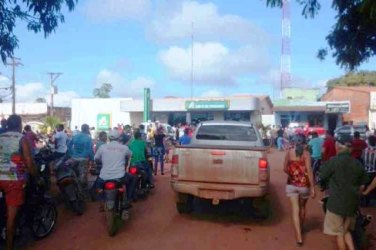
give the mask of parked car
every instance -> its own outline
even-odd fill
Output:
[[[190,144],[175,147],[172,158],[171,181],[172,188],[175,193],[176,201],[176,206],[179,213],[187,213],[192,211],[194,197],[207,199],[211,200],[215,206],[222,200],[232,200],[240,198],[258,202],[262,201],[264,196],[267,194],[269,185],[269,165],[266,157],[267,147],[265,147],[262,139],[257,129],[249,123],[224,121],[218,122],[202,122],[194,132]]]
[[[335,138],[341,140],[345,139],[349,140],[353,138],[354,132],[359,132],[362,139],[366,139],[367,135],[368,127],[365,125],[345,125],[335,129],[334,134],[335,134]]]

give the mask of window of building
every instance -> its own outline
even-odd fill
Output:
[[[224,113],[224,120],[242,121],[250,121],[250,112],[234,112],[228,111]]]

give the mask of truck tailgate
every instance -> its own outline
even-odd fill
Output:
[[[261,151],[243,150],[215,149],[201,148],[182,148],[184,147],[178,149],[179,153],[179,157],[178,180],[202,182],[249,184],[259,184],[258,167],[259,158],[261,158],[263,154]]]

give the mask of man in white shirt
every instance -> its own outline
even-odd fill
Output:
[[[55,158],[59,158],[64,156],[66,154],[67,150],[67,143],[68,137],[66,133],[64,131],[64,126],[63,124],[59,124],[57,127],[57,131],[56,133],[53,137],[53,141],[55,144]]]
[[[98,150],[94,156],[95,160],[101,160],[102,164],[102,168],[99,176],[96,182],[96,186],[99,188],[103,188],[104,183],[108,180],[112,180],[116,179],[126,184],[127,201],[130,202],[132,201],[135,184],[136,179],[128,173],[129,165],[125,165],[126,161],[125,160],[127,156],[131,157],[132,153],[127,146],[120,143],[120,133],[116,130],[110,130],[108,138],[109,136],[110,143],[101,146]]]

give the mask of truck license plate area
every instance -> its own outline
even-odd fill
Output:
[[[223,164],[223,160],[221,159],[213,159],[212,162],[214,164]]]
[[[225,190],[216,190],[204,189],[200,189],[199,192],[199,197],[207,199],[213,199],[226,200],[233,199],[234,196],[233,191]]]

